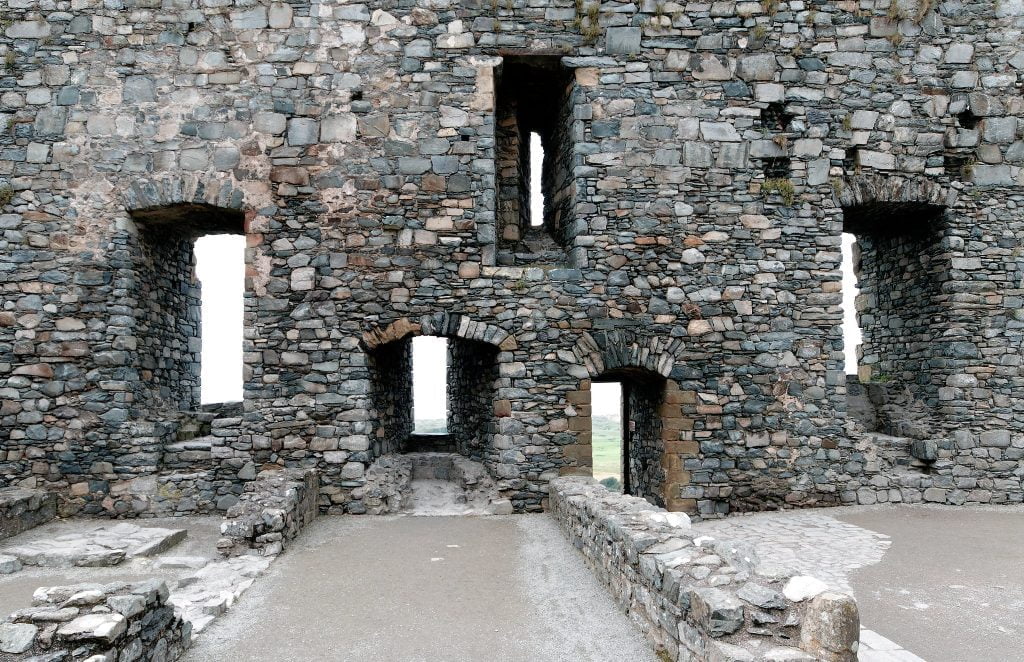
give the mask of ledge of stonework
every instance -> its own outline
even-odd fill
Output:
[[[693,532],[687,515],[667,512],[641,498],[613,493],[591,479],[564,476],[550,482],[550,511],[573,544],[585,557],[600,579],[658,649],[674,660],[818,660],[830,662],[856,661],[860,618],[855,600],[848,595],[830,591],[824,583],[811,577],[795,576],[757,558],[751,545],[716,539]]]

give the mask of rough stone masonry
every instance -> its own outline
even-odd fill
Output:
[[[317,468],[320,511],[361,513],[365,471],[377,458],[406,450],[411,431],[411,338],[429,334],[448,338],[453,450],[485,465],[517,511],[542,510],[553,477],[590,472],[590,387],[597,380],[622,382],[630,418],[626,471],[631,494],[702,517],[773,507],[925,500],[950,504],[1021,502],[1024,449],[1024,305],[1024,166],[1022,1],[909,0],[713,2],[558,0],[291,0],[5,0],[0,28],[0,484],[57,492],[62,512],[133,516],[226,510],[262,469]],[[217,232],[246,236],[244,400],[240,408],[198,411],[200,327],[193,240]],[[841,325],[840,234],[857,235],[861,381],[885,391],[890,412],[915,411],[915,436],[866,427],[848,416]],[[533,133],[543,145],[543,218],[531,217],[528,191]]]

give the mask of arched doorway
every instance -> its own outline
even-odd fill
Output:
[[[658,337],[645,337],[633,331],[620,329],[583,334],[572,351],[588,377],[581,379],[579,391],[568,394],[576,412],[569,428],[577,434],[578,443],[566,448],[567,460],[575,465],[565,471],[594,474],[594,385],[617,384],[620,394],[620,426],[617,437],[610,442],[617,443],[621,469],[621,488],[625,493],[645,498],[653,504],[673,510],[693,510],[695,504],[681,493],[690,480],[683,462],[696,454],[696,444],[692,439],[692,419],[695,394],[681,392],[678,383],[672,378],[683,344],[681,340]]]
[[[665,448],[663,437],[662,406],[664,402],[666,380],[662,375],[638,368],[618,368],[604,372],[593,379],[594,385],[614,385],[618,387],[620,407],[618,433],[618,450],[621,492],[642,497],[659,506],[665,506],[665,470],[663,463]],[[604,461],[608,449],[601,446],[608,443],[607,429],[602,437],[592,437],[592,456],[596,467],[599,457]],[[599,401],[592,399],[592,422],[602,413],[595,407]]]
[[[371,444],[371,460],[384,454],[417,451],[455,452],[490,466],[497,463],[497,451],[491,441],[496,430],[494,408],[495,397],[499,382],[498,356],[502,343],[509,339],[507,333],[494,326],[473,322],[459,315],[440,314],[413,321],[404,319],[366,333],[363,340],[370,374],[371,424],[374,428]],[[417,432],[413,384],[414,369],[442,370],[438,365],[418,366],[414,362],[413,339],[422,335],[446,338],[446,358],[443,370],[447,393],[443,432]]]

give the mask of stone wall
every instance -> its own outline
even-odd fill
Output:
[[[138,444],[134,432],[178,415],[149,397],[147,351],[164,340],[137,296],[161,275],[139,262],[139,238],[161,224],[182,225],[190,238],[209,232],[246,233],[244,413],[214,432],[207,504],[231,496],[264,465],[319,469],[323,508],[365,510],[354,496],[373,457],[394,442],[375,403],[371,335],[398,340],[416,333],[482,341],[499,349],[493,409],[494,472],[519,512],[541,510],[551,478],[585,471],[589,420],[569,402],[610,364],[657,373],[676,389],[685,423],[660,426],[666,504],[708,516],[780,505],[808,506],[929,495],[946,502],[1021,502],[1024,412],[1020,411],[1022,271],[1021,9],[1018,3],[811,2],[725,3],[526,2],[468,5],[447,0],[307,5],[250,0],[159,9],[138,0],[118,4],[21,1],[8,7],[0,40],[0,358],[0,482],[69,493],[81,512],[127,515],[137,512],[122,486],[163,469],[150,461],[171,438]],[[923,207],[942,208],[926,264],[934,285],[928,328],[912,340],[944,460],[926,486],[907,488],[872,462],[872,440],[847,426],[841,321],[840,234],[870,209],[882,225]],[[497,124],[502,76],[515,59],[562,70],[566,93],[530,97],[538,112],[564,123],[545,185],[565,235],[503,256],[499,240]],[[188,380],[163,402],[188,402]]]
[[[218,551],[226,556],[253,553],[265,556],[278,554],[314,519],[318,511],[319,480],[316,470],[283,469],[263,471],[245,485],[245,490],[236,504],[228,508],[225,521],[221,526],[221,532],[225,536],[218,541]]]
[[[621,606],[655,646],[667,654],[667,659],[685,661],[777,659],[855,661],[859,635],[859,616],[854,598],[825,590],[825,585],[812,578],[789,576],[759,561],[753,550],[732,543],[692,534],[685,514],[670,514],[642,499],[613,493],[592,481],[576,478],[561,478],[551,482],[551,513]]]
[[[0,539],[7,538],[50,521],[56,516],[57,506],[57,500],[56,495],[38,490],[33,490],[14,488],[0,488]]]
[[[412,338],[405,338],[380,346],[370,355],[371,383],[371,395],[373,404],[372,417],[377,422],[376,433],[370,442],[369,459],[375,459],[379,456],[400,451],[414,429],[412,369]],[[347,449],[355,452],[352,462],[360,462],[359,452],[367,450],[353,443],[359,439],[349,436]],[[369,425],[362,436],[369,437]]]
[[[498,455],[503,449],[494,448],[493,439],[494,430],[495,386],[499,377],[498,370],[499,358],[497,348],[484,343],[455,339],[448,342],[448,429],[458,452],[477,461],[483,461],[492,466],[496,466],[500,459]]]
[[[190,645],[191,626],[177,615],[173,606],[168,603],[169,591],[164,582],[155,580],[131,584],[85,584],[40,588],[35,591],[32,608],[16,611],[0,623],[0,655],[11,662],[47,659],[57,659],[75,662],[100,659],[137,660],[144,662],[158,662],[177,659]]]
[[[200,403],[200,284],[194,273],[194,242],[190,237],[177,233],[168,235],[144,228],[139,238],[140,250],[134,269],[138,285],[135,305],[141,309],[136,336],[142,341],[141,346],[124,348],[138,350],[137,370],[140,374],[134,403],[138,406],[148,406],[158,411],[189,411],[197,409]]]

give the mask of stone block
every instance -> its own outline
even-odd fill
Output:
[[[805,611],[800,632],[800,648],[822,660],[833,662],[856,662],[860,631],[859,613],[855,600],[849,595],[826,591],[813,598]]]
[[[357,131],[357,120],[355,116],[350,114],[337,114],[322,119],[320,130],[320,140],[323,142],[350,142],[355,140]]]
[[[24,653],[31,648],[40,629],[34,625],[17,623],[0,623],[0,653],[17,654]]]
[[[69,641],[90,640],[112,643],[127,629],[126,618],[118,613],[95,613],[80,616],[59,628],[56,633],[61,637]]]
[[[971,171],[970,178],[973,183],[980,186],[1013,186],[1015,183],[1012,172],[1011,167],[1007,165],[979,165],[972,166]]]
[[[692,620],[699,629],[713,637],[718,637],[733,633],[742,627],[744,619],[744,612],[742,604],[734,597],[719,588],[700,588],[693,591],[690,606]]]
[[[283,2],[272,2],[269,8],[268,15],[268,26],[275,29],[286,29],[291,27],[292,23],[293,11],[290,4]]]
[[[293,118],[288,120],[287,137],[288,144],[294,146],[311,145],[317,143],[319,138],[319,122],[311,118]]]
[[[287,127],[287,118],[284,114],[269,112],[261,112],[254,115],[253,128],[257,131],[274,134],[283,134]]]
[[[605,40],[605,52],[609,54],[632,54],[640,51],[641,37],[641,28],[637,27],[610,27],[606,29]]]

